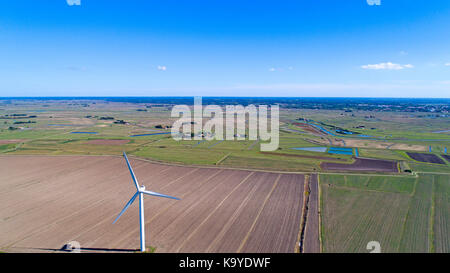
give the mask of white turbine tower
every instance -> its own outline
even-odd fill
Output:
[[[125,152],[122,153],[125,159],[133,180],[136,187],[137,191],[128,202],[120,213],[114,221],[113,224],[115,223],[128,208],[134,201],[139,194],[139,200],[140,222],[140,247],[142,252],[146,251],[145,250],[145,233],[144,210],[144,194],[153,196],[169,198],[171,199],[180,200],[179,198],[174,197],[154,192],[150,191],[145,191],[145,185],[139,186],[137,179],[131,166],[129,162]]]

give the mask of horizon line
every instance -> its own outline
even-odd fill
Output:
[[[130,95],[128,96],[0,96],[0,99],[26,99],[49,98],[94,98],[98,99],[107,98],[192,98],[196,97],[209,98],[275,98],[287,98],[285,99],[294,98],[316,98],[318,99],[324,98],[342,99],[340,98],[357,99],[442,99],[446,100],[450,99],[450,97],[361,97],[329,96],[301,96],[297,97],[293,96],[194,96],[179,96],[175,95],[171,96],[136,96]]]

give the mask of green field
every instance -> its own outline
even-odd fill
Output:
[[[423,174],[416,178],[410,177],[401,178],[390,176],[324,175],[320,175],[321,200],[322,240],[323,252],[367,252],[366,246],[369,241],[379,241],[383,252],[447,252],[450,246],[448,237],[449,223],[448,214],[450,210],[449,196],[450,184],[450,176]]]
[[[280,122],[279,149],[271,152],[260,152],[261,140],[223,141],[190,140],[176,141],[169,134],[138,136],[133,135],[171,132],[162,128],[173,124],[175,119],[170,117],[170,106],[135,103],[93,101],[19,101],[0,101],[0,154],[8,155],[119,155],[124,151],[131,155],[154,161],[180,164],[288,172],[320,173],[321,242],[322,252],[369,252],[366,248],[368,241],[379,241],[383,252],[450,252],[449,194],[450,190],[450,162],[437,164],[414,161],[406,152],[427,152],[430,145],[432,153],[440,157],[446,148],[450,148],[450,133],[433,133],[450,127],[450,119],[446,117],[428,118],[420,113],[383,112],[295,109],[280,109]],[[370,174],[356,170],[326,171],[320,167],[323,162],[354,164],[355,156],[296,150],[292,148],[327,147],[345,147],[359,150],[359,157],[397,161],[400,172],[394,175],[381,172]],[[330,130],[335,126],[371,136],[367,138],[341,135],[332,136],[312,130],[298,123],[300,118],[312,120]],[[90,140],[127,140],[127,144],[91,144]],[[10,118],[14,114],[34,115],[33,118],[18,119]],[[95,134],[75,134],[71,132],[95,132]]]
[[[14,144],[0,144],[0,153],[19,154],[96,154],[115,155],[125,151],[136,156],[159,161],[185,164],[208,165],[216,165],[230,167],[305,172],[324,172],[319,165],[323,162],[330,162],[341,159],[348,163],[353,161],[351,156],[295,150],[291,148],[343,146],[358,148],[360,157],[401,161],[401,166],[409,166],[412,171],[450,173],[450,163],[445,165],[430,164],[417,162],[406,156],[407,149],[425,149],[430,145],[434,154],[442,153],[446,146],[450,147],[450,135],[431,133],[450,123],[446,118],[428,119],[415,114],[391,113],[376,113],[365,111],[355,111],[348,113],[338,110],[280,109],[280,132],[279,149],[273,153],[261,153],[259,148],[261,143],[253,140],[235,141],[174,141],[167,135],[132,137],[132,135],[156,132],[171,132],[167,130],[154,128],[158,125],[171,125],[175,119],[170,117],[170,107],[147,104],[94,101],[47,101],[32,100],[28,101],[0,101],[0,117],[4,117],[0,122],[0,140],[20,140]],[[352,136],[337,136],[317,135],[294,124],[299,117],[311,119],[322,124],[326,127],[337,126],[363,134],[368,134],[376,138],[359,139]],[[93,139],[129,139],[130,143],[122,145],[90,145],[85,142]],[[13,114],[32,115],[35,117],[17,119],[9,118]],[[75,134],[71,132],[94,132],[97,134]],[[124,124],[113,122],[123,120]],[[365,127],[356,129],[356,125]],[[369,115],[376,118],[367,119]],[[15,124],[19,121],[25,123]]]

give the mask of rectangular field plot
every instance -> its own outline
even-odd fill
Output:
[[[441,159],[441,158],[434,154],[420,153],[415,153],[407,152],[408,156],[417,161],[426,163],[445,164],[446,164],[444,160]]]
[[[155,247],[157,252],[294,252],[299,233],[303,207],[304,175],[209,168],[185,167],[151,163],[129,158],[138,179],[147,189],[179,197],[181,201],[145,196],[146,245]],[[139,223],[138,202],[134,203],[122,217],[113,225],[113,221],[135,190],[124,159],[120,157],[104,156],[1,156],[0,161],[0,251],[11,252],[48,252],[57,251],[65,244],[71,241],[78,241],[85,252],[93,251],[106,252],[136,251],[139,246]],[[318,235],[314,234],[312,240],[318,240]]]
[[[450,251],[450,186],[450,176],[444,175],[436,175],[434,182],[434,213],[433,231],[434,237],[433,248],[434,252],[441,253],[449,253]]]
[[[382,252],[397,252],[402,232],[403,225],[408,209],[408,204],[410,196],[406,194],[359,190],[361,189],[344,188],[324,183],[321,181],[321,213],[322,235],[322,248],[323,252],[336,252],[367,253],[367,244],[371,241],[378,241],[381,245]]]
[[[449,202],[450,182],[448,175],[421,174],[417,177],[334,175],[320,175],[321,198],[322,242],[323,252],[368,252],[365,248],[368,241],[378,241],[381,245],[382,252],[404,252],[411,253],[418,252],[422,253],[431,252],[448,252],[450,248],[449,232],[450,228],[449,216],[450,206]]]
[[[352,164],[339,163],[329,162],[325,162],[321,163],[321,169],[328,171],[330,170],[335,171],[339,171],[343,172],[348,171],[371,172],[390,172],[394,173],[398,172],[397,163],[396,161],[383,160],[375,159],[370,159],[356,158]]]
[[[366,190],[373,190],[385,192],[404,193],[412,194],[416,183],[416,177],[410,176],[373,176],[351,175],[347,175],[344,174],[340,175],[321,175],[321,182],[331,184],[336,186],[354,188]]]
[[[432,194],[434,177],[430,175],[421,175],[417,183],[414,194],[411,199],[400,246],[400,252],[428,252],[432,249],[430,245],[431,225]]]
[[[450,155],[444,154],[446,155],[440,155],[444,158],[450,163]]]

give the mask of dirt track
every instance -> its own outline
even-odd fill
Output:
[[[319,228],[319,208],[318,185],[318,178],[317,174],[313,174],[310,176],[309,187],[310,192],[309,195],[308,210],[306,223],[303,251],[303,253],[320,253]]]
[[[302,211],[304,176],[297,174],[285,174],[162,165],[130,159],[138,179],[147,189],[180,197],[181,201],[145,196],[145,210],[147,246],[156,246],[158,252],[294,252]],[[0,250],[8,252],[34,252],[59,250],[65,243],[74,240],[80,242],[83,251],[134,251],[139,245],[138,202],[134,203],[115,225],[111,223],[135,191],[125,162],[121,157],[91,156],[1,156],[0,161]]]

